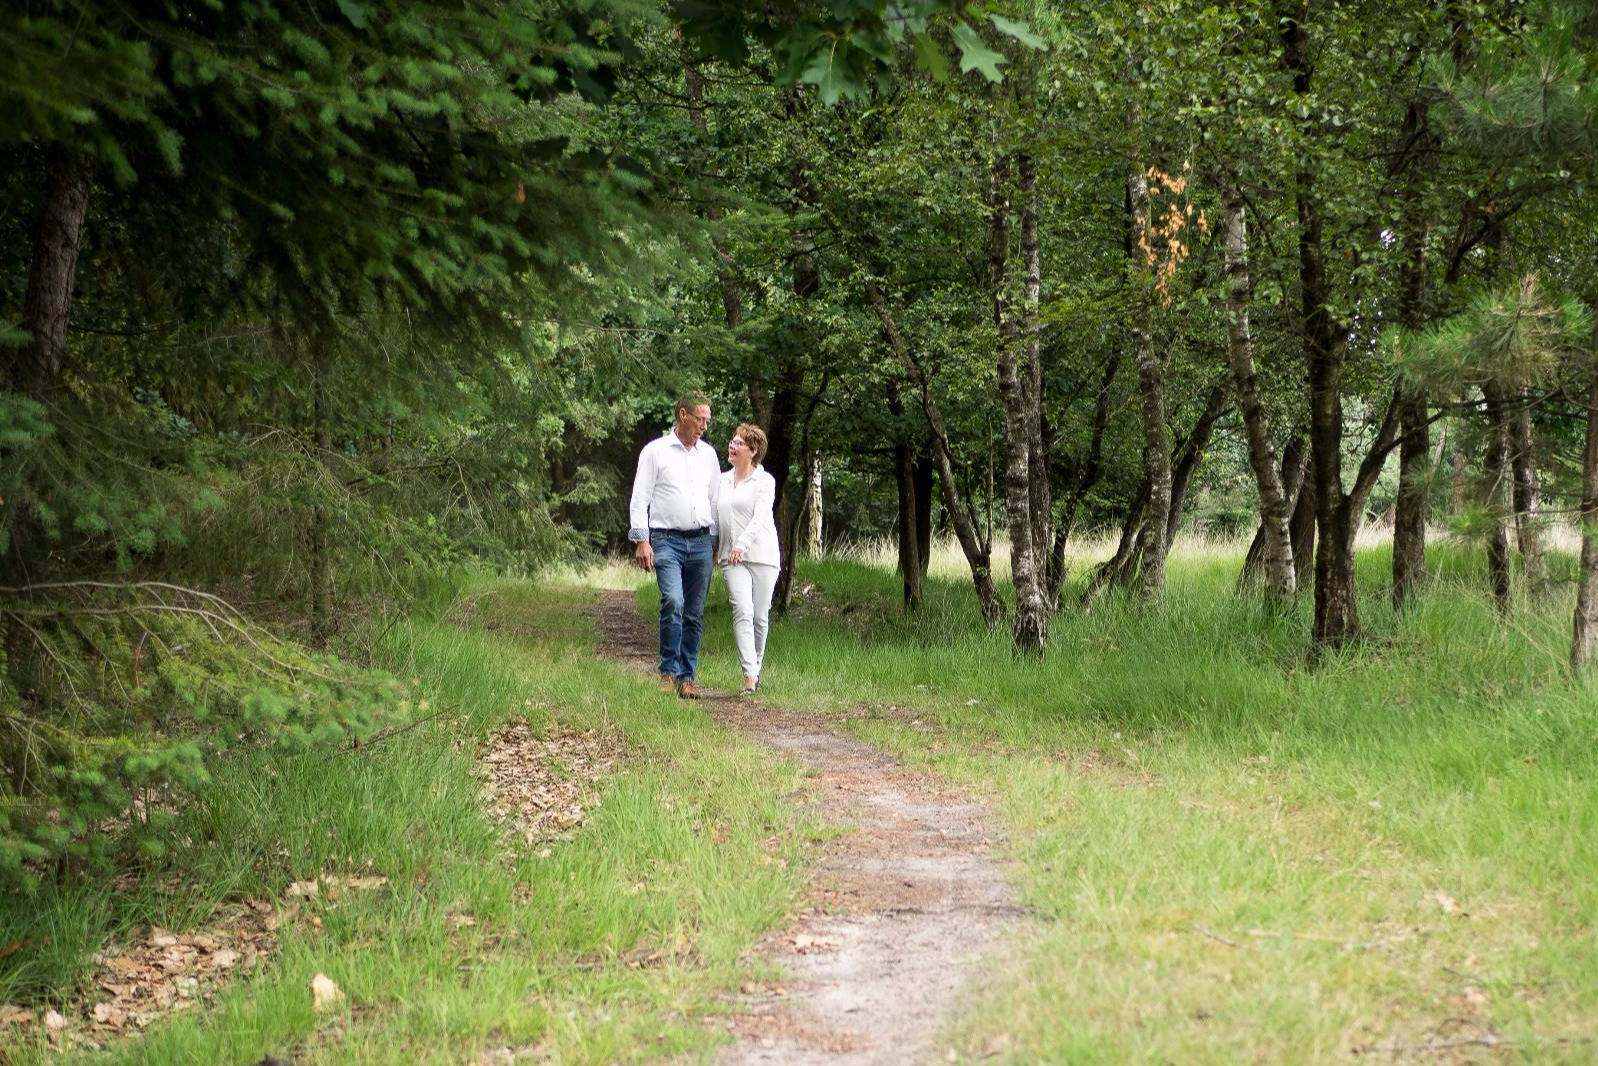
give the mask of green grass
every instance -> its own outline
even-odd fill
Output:
[[[1238,559],[1212,550],[1173,559],[1168,604],[1153,611],[1116,599],[1056,617],[1045,662],[1017,661],[1004,634],[982,631],[967,583],[935,576],[919,616],[903,618],[892,573],[830,559],[802,567],[807,594],[774,630],[763,692],[774,702],[817,710],[992,804],[1020,892],[1033,912],[945,1035],[966,1059],[1011,1063],[1314,1063],[1360,1061],[1588,1063],[1598,1045],[1598,692],[1570,683],[1563,668],[1570,593],[1495,615],[1475,553],[1442,548],[1432,553],[1433,586],[1404,616],[1385,605],[1386,552],[1361,555],[1365,641],[1316,663],[1307,655],[1308,608],[1282,618],[1231,591]],[[357,752],[268,760],[240,752],[207,805],[182,814],[166,864],[129,892],[66,886],[0,912],[0,943],[48,938],[48,949],[6,959],[0,1001],[68,988],[106,937],[149,922],[176,928],[201,921],[219,899],[279,895],[290,880],[373,868],[391,881],[286,927],[281,954],[251,982],[235,982],[209,1014],[180,1018],[94,1059],[116,1063],[254,1062],[267,1052],[320,1063],[472,1062],[485,1047],[537,1045],[556,1062],[702,1061],[711,1047],[718,994],[752,977],[745,951],[797,898],[804,842],[822,833],[795,810],[800,771],[710,725],[704,715],[593,656],[587,592],[491,583],[441,619],[404,621],[384,634],[376,655],[451,715]],[[506,844],[481,813],[470,768],[475,747],[502,723],[518,717],[614,732],[631,757],[582,828],[548,855]],[[702,679],[728,689],[741,681],[720,579],[712,587]],[[311,1013],[310,978],[328,973],[349,996],[338,1012]],[[42,1049],[8,1047],[13,1062],[42,1062]],[[178,891],[157,891],[171,869],[188,872]],[[1492,1035],[1512,1043],[1493,1050],[1458,1042]]]
[[[1385,603],[1386,551],[1361,556],[1365,642],[1316,664],[1307,657],[1308,608],[1284,619],[1231,592],[1239,559],[1211,553],[1173,560],[1168,605],[1152,612],[1120,600],[1055,618],[1045,663],[1016,661],[1005,633],[981,632],[968,583],[933,579],[920,617],[902,618],[893,574],[834,559],[803,568],[802,581],[818,590],[773,631],[763,691],[776,702],[831,711],[860,735],[991,799],[1007,831],[1022,895],[1040,917],[1014,947],[1017,964],[995,973],[952,1035],[966,1053],[1008,1062],[1233,1064],[1348,1061],[1358,1049],[1406,1045],[1397,1057],[1471,1061],[1469,1047],[1420,1052],[1414,1045],[1495,1034],[1514,1041],[1512,1062],[1589,1062],[1598,1051],[1598,787],[1598,694],[1566,679],[1569,592],[1497,619],[1473,554],[1444,548],[1433,553],[1434,584],[1413,611],[1398,617]],[[723,602],[713,589],[704,674],[709,684],[733,685],[738,673]]]
[[[269,1053],[320,1063],[463,1063],[489,1047],[539,1045],[561,1062],[602,1063],[701,1052],[717,1040],[701,1017],[721,1010],[716,996],[753,976],[742,955],[760,932],[780,920],[795,898],[802,847],[817,832],[784,796],[801,785],[797,769],[712,727],[703,713],[657,693],[647,681],[594,658],[588,592],[495,583],[481,588],[446,619],[403,622],[383,635],[376,655],[449,715],[360,750],[268,760],[246,751],[222,769],[208,803],[182,813],[167,864],[133,891],[62,889],[43,900],[0,907],[0,938],[58,929],[56,955],[6,970],[5,997],[71,990],[92,950],[150,922],[179,930],[201,921],[219,899],[280,895],[289,882],[332,872],[385,874],[386,887],[313,905],[283,927],[281,953],[254,980],[232,983],[211,1012],[178,1017],[92,1058],[109,1063],[249,1063]],[[609,731],[630,756],[579,830],[540,859],[538,850],[507,842],[481,810],[472,765],[477,745],[505,722],[525,716],[534,724]],[[340,1010],[312,1013],[311,979],[328,974],[347,995]],[[42,1046],[13,1044],[0,1057],[19,1064],[45,1060]],[[184,874],[179,892],[156,891],[171,870]],[[465,929],[450,920],[461,913],[478,920]]]

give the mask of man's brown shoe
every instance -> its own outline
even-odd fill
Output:
[[[661,674],[659,677],[659,690],[663,693],[676,692],[678,685],[677,679],[674,676],[667,674]]]
[[[680,698],[694,700],[701,699],[702,693],[692,679],[683,679],[679,685],[677,690]]]

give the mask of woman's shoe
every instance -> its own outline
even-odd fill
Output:
[[[747,686],[741,690],[739,694],[740,697],[751,697],[755,695],[757,690],[757,686]]]

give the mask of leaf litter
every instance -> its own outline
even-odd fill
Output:
[[[96,966],[83,994],[56,1009],[40,1010],[0,1003],[0,1035],[10,1028],[28,1033],[42,1026],[52,1047],[98,1050],[117,1037],[141,1031],[172,1014],[211,1005],[228,980],[250,973],[276,953],[281,925],[297,921],[317,929],[322,919],[308,906],[335,907],[348,894],[379,889],[389,882],[385,876],[369,873],[351,875],[325,874],[313,880],[291,882],[280,905],[260,898],[221,905],[206,925],[192,932],[179,933],[151,925],[128,942],[102,951],[95,958]],[[324,1004],[326,990],[312,990],[319,1010]]]
[[[166,1016],[210,1003],[229,979],[255,970],[277,950],[278,909],[265,900],[253,899],[220,907],[210,923],[193,932],[176,933],[157,926],[146,927],[138,937],[96,955],[96,967],[82,995],[56,1009],[37,1011],[0,1003],[0,1034],[13,1026],[25,1032],[42,1026],[52,1047],[99,1049],[118,1036],[139,1031]]]
[[[614,775],[626,755],[618,736],[598,730],[579,731],[555,724],[538,736],[526,720],[509,723],[490,738],[479,757],[480,798],[508,829],[513,830],[528,847],[568,837],[577,830],[600,801],[599,781]],[[552,853],[546,847],[537,853],[545,859]]]

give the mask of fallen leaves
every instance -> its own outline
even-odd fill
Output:
[[[838,942],[803,932],[789,935],[787,939],[797,954],[811,954],[835,951],[838,947]]]
[[[223,906],[207,926],[191,932],[177,933],[158,927],[148,927],[141,936],[98,955],[86,998],[43,1013],[0,1003],[0,1028],[42,1025],[53,1046],[75,1045],[95,1049],[122,1033],[140,1031],[159,1019],[213,999],[222,983],[237,973],[249,972],[276,951],[275,908],[263,899]]]
[[[312,899],[323,897],[330,901],[337,901],[345,892],[357,892],[374,890],[387,884],[387,877],[379,875],[357,876],[343,876],[331,874],[324,874],[314,880],[292,882],[284,894],[292,899]]]
[[[35,1016],[33,1011],[10,1004],[0,1004],[0,1027],[12,1025],[25,1025],[31,1023]]]
[[[526,721],[509,724],[490,739],[479,761],[479,772],[483,779],[481,799],[530,846],[569,834],[582,824],[588,812],[599,800],[597,782],[614,774],[623,754],[618,738],[592,730],[584,732],[554,727],[544,736],[536,736]],[[539,857],[549,858],[550,848],[540,849]]]

